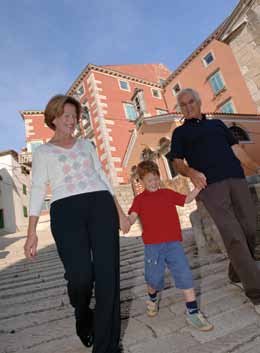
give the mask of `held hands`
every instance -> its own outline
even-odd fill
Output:
[[[189,176],[193,185],[201,191],[203,189],[207,186],[207,182],[206,177],[203,173],[197,171],[197,170],[190,168],[190,174]]]
[[[32,233],[28,233],[26,243],[25,241],[24,249],[24,253],[27,259],[32,260],[34,259],[37,254],[38,237],[37,236],[36,232]]]
[[[120,220],[120,228],[123,233],[124,234],[128,233],[130,229],[131,225],[128,218],[125,214],[121,214],[120,217],[119,222]]]

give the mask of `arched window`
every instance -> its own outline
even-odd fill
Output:
[[[236,140],[241,141],[250,141],[249,135],[248,135],[246,131],[238,126],[232,126],[229,128],[233,135],[236,139]]]

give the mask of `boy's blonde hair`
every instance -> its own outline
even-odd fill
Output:
[[[148,160],[149,161],[144,161],[139,163],[137,166],[137,173],[140,179],[142,180],[147,174],[151,173],[160,177],[160,174],[158,166],[155,162]]]

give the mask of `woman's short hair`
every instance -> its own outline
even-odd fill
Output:
[[[191,88],[185,88],[183,89],[179,92],[177,96],[177,100],[178,104],[180,103],[180,99],[183,94],[190,94],[194,98],[197,103],[201,103],[201,99],[199,93],[195,90]]]
[[[140,162],[137,167],[137,173],[140,179],[142,180],[145,176],[146,175],[150,173],[156,175],[160,176],[160,174],[158,166],[155,162],[148,160],[146,161]]]
[[[56,128],[53,122],[55,118],[56,118],[62,115],[64,111],[64,108],[65,104],[71,104],[76,107],[77,121],[78,123],[80,119],[81,110],[81,106],[79,102],[74,98],[70,96],[62,95],[56,95],[50,99],[44,111],[45,123],[50,129],[55,130]]]

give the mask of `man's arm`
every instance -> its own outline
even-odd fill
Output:
[[[173,160],[173,166],[175,170],[176,171],[180,174],[186,177],[189,177],[194,186],[200,189],[206,188],[207,184],[206,178],[204,174],[190,167],[185,163],[183,159],[178,159],[178,158]]]
[[[236,144],[231,147],[233,151],[236,156],[241,162],[241,163],[251,171],[256,174],[260,174],[260,168],[259,166],[248,154],[240,145]]]

